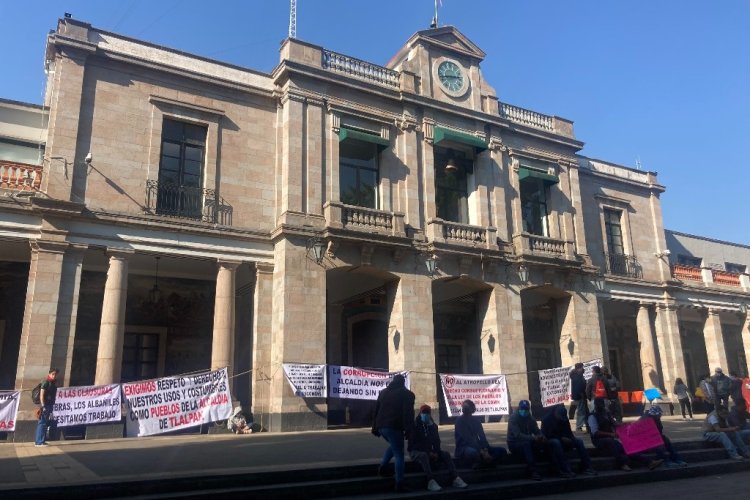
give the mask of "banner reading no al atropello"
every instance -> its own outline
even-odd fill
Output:
[[[58,389],[53,410],[53,414],[59,427],[102,423],[121,420],[121,397],[119,383],[110,385],[71,387],[64,387]]]
[[[440,374],[441,383],[448,416],[452,417],[461,415],[462,411],[461,407],[464,400],[469,399],[473,401],[476,407],[475,415],[509,415],[509,406],[506,379],[504,375],[476,375]]]
[[[206,423],[230,418],[232,411],[231,396],[229,390],[227,368],[190,376],[172,377],[122,384],[123,395],[128,408],[126,419],[126,431],[128,437],[153,435],[191,427]]]
[[[328,379],[329,385],[329,397],[334,398],[371,400],[377,400],[380,391],[388,385],[396,374],[404,375],[406,388],[410,388],[410,379],[408,371],[394,372],[387,372],[363,369],[354,367],[333,365],[328,365],[329,375]]]
[[[15,431],[15,427],[17,419],[17,414],[21,391],[0,391],[0,432],[6,432]]]
[[[285,376],[296,396],[304,398],[326,398],[326,364],[321,364],[282,363]]]

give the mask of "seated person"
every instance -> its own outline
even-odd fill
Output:
[[[235,434],[249,434],[253,432],[252,428],[248,424],[244,415],[241,407],[237,407],[234,411],[232,415],[227,423],[228,428]]]
[[[730,426],[737,427],[740,434],[745,442],[746,443],[750,442],[750,425],[748,421],[749,414],[746,410],[746,405],[744,399],[742,399],[739,404],[734,404],[729,411],[728,418],[728,422]]]
[[[540,474],[536,469],[536,462],[535,455],[538,455],[548,450],[549,444],[547,440],[540,430],[536,421],[530,413],[530,404],[528,400],[521,400],[516,411],[511,416],[508,424],[507,439],[508,447],[511,453],[522,456],[527,465],[527,471],[531,479],[538,481],[542,479]]]
[[[656,405],[652,405],[641,418],[649,418],[654,421],[664,443],[664,445],[659,447],[654,450],[658,459],[666,460],[665,467],[687,466],[687,464],[675,450],[669,438],[664,434],[663,425],[661,419],[662,415],[662,411],[660,407]]]
[[[493,466],[501,461],[507,454],[505,448],[490,446],[483,429],[482,423],[473,415],[476,410],[474,402],[467,399],[462,404],[462,415],[457,418],[455,424],[455,441],[456,445],[455,458],[460,461],[463,466],[477,468],[484,466]]]
[[[603,399],[595,399],[594,404],[594,411],[588,418],[588,428],[592,443],[597,449],[615,458],[617,466],[624,471],[632,471],[628,464],[628,458],[621,443],[617,438],[615,431],[615,422],[607,410]]]
[[[584,443],[581,439],[574,436],[570,424],[566,410],[563,405],[557,405],[541,421],[541,431],[548,441],[552,457],[558,469],[561,476],[569,478],[575,476],[565,456],[565,451],[573,449],[576,449],[581,462],[580,470],[583,474],[590,475],[597,475],[596,471],[592,468],[590,459]]]
[[[704,420],[703,429],[703,437],[705,441],[712,442],[718,442],[724,447],[731,459],[740,460],[744,458],[750,458],[750,452],[746,446],[738,432],[738,428],[729,424],[728,419],[728,412],[726,408],[720,405],[716,405],[716,409],[708,414]]]
[[[408,449],[412,461],[419,463],[426,474],[428,479],[427,490],[432,491],[440,491],[442,488],[435,479],[432,469],[442,464],[447,467],[453,479],[452,486],[459,488],[466,488],[467,484],[459,477],[452,459],[448,452],[441,450],[438,429],[431,417],[431,407],[425,404],[420,407],[420,411],[415,420],[408,444]]]

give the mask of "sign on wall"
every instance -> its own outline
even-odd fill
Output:
[[[390,383],[395,375],[399,374],[403,375],[405,379],[406,387],[410,387],[409,371],[389,372],[370,370],[347,366],[328,365],[329,375],[328,379],[330,387],[329,392],[329,397],[334,398],[372,400],[377,400],[380,391]]]
[[[304,398],[325,398],[327,393],[326,376],[326,364],[321,364],[282,363],[285,376],[296,396]]]
[[[462,411],[461,405],[464,400],[469,399],[473,401],[476,407],[475,415],[509,415],[508,393],[505,375],[476,375],[440,374],[441,383],[448,416],[452,417],[461,415]]]
[[[229,390],[227,368],[191,376],[172,377],[122,384],[122,392],[128,408],[126,419],[126,433],[128,437],[153,435],[191,427],[198,425],[230,418],[232,411],[231,395]]]
[[[112,385],[59,388],[53,410],[53,414],[59,427],[90,424],[96,424],[121,420],[121,396],[119,384],[110,384]]]

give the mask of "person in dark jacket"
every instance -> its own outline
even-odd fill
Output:
[[[459,488],[466,488],[467,484],[459,477],[452,459],[449,453],[441,449],[441,444],[437,426],[432,419],[430,406],[425,404],[420,407],[420,411],[415,420],[410,436],[408,448],[412,461],[419,463],[426,474],[428,479],[427,490],[432,491],[438,491],[442,490],[433,473],[433,468],[442,465],[447,467],[453,479],[452,486]]]
[[[549,444],[547,440],[540,430],[536,421],[530,413],[530,402],[527,400],[521,400],[516,411],[511,416],[508,423],[507,440],[509,450],[512,454],[521,456],[527,464],[527,471],[531,479],[539,481],[542,478],[536,468],[536,455],[549,451]]]
[[[584,377],[584,364],[579,362],[575,364],[574,369],[570,372],[571,386],[571,399],[573,402],[572,406],[575,406],[576,430],[581,431],[588,415],[588,410],[585,393],[586,391],[586,381]]]
[[[564,406],[560,405],[555,407],[541,421],[541,431],[548,441],[552,457],[558,468],[559,472],[562,477],[571,478],[575,476],[565,456],[566,450],[576,449],[580,460],[582,473],[588,475],[598,475],[591,465],[591,461],[583,440],[574,436]]]
[[[474,402],[467,399],[462,404],[462,413],[456,420],[454,430],[456,447],[455,452],[455,458],[460,461],[463,466],[476,468],[483,466],[492,466],[502,461],[507,454],[505,448],[491,446],[487,439],[481,422],[473,415],[476,410]]]
[[[396,492],[405,491],[403,483],[404,471],[404,438],[408,436],[413,424],[415,395],[405,387],[405,379],[403,375],[397,373],[389,385],[381,391],[376,402],[374,422],[372,432],[375,436],[382,437],[387,441],[389,445],[385,452],[378,470],[381,476],[385,475],[385,468],[392,458],[395,458],[395,488]]]

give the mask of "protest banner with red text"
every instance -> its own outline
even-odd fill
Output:
[[[400,374],[404,376],[407,388],[410,388],[410,379],[408,371],[395,372],[389,372],[370,370],[347,366],[329,365],[328,367],[329,375],[328,379],[329,383],[329,397],[334,398],[372,400],[376,400],[381,390],[387,386],[392,380],[395,375]]]
[[[21,391],[0,391],[0,432],[10,432],[15,431],[15,427],[17,419],[17,415]]]
[[[562,367],[545,370],[539,370],[538,374],[539,378],[541,401],[543,407],[548,407],[567,402],[570,399],[571,387],[570,371],[574,368],[571,366]],[[593,367],[602,365],[601,359],[595,359],[584,363],[584,377],[587,381],[593,375]]]
[[[172,377],[122,384],[122,390],[128,409],[126,419],[126,432],[128,437],[153,435],[187,428],[207,423],[230,418],[232,411],[231,396],[229,390],[227,368],[219,370],[190,376]]]
[[[617,436],[621,442],[625,451],[628,455],[655,448],[664,444],[662,437],[653,419],[651,418],[642,418],[631,423],[619,426],[616,429]]]
[[[121,420],[121,399],[119,383],[110,385],[71,387],[64,387],[58,389],[53,410],[53,414],[59,427],[78,425],[95,424]]]
[[[461,406],[464,400],[469,399],[473,401],[476,407],[475,415],[509,415],[508,393],[505,375],[473,375],[451,374],[440,374],[441,383],[448,416],[452,417],[461,415],[462,411]]]

